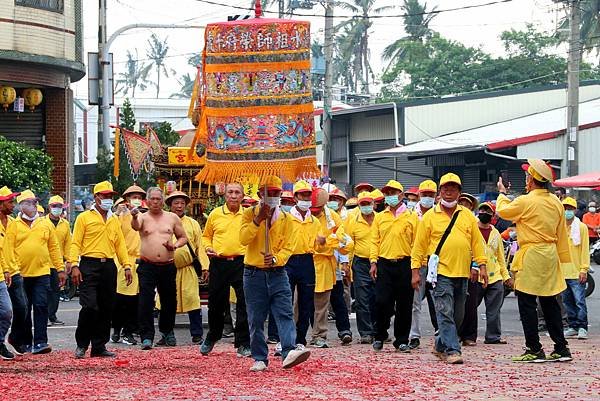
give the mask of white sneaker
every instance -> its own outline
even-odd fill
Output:
[[[267,369],[267,365],[262,361],[255,361],[251,368],[250,367],[250,371],[255,372],[259,372],[263,371]]]
[[[578,335],[578,331],[570,327],[565,330],[564,331],[564,336],[567,337],[572,337]]]
[[[582,328],[581,327],[578,331],[577,338],[581,340],[587,339],[588,338],[588,334],[586,329]]]
[[[290,368],[304,362],[308,359],[310,355],[310,351],[306,349],[302,349],[296,348],[298,349],[291,350],[286,357],[283,362],[282,367],[285,369]]]
[[[282,347],[281,342],[278,342],[275,347],[274,352],[274,356],[281,356],[282,354]]]

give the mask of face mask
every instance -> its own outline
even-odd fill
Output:
[[[104,211],[108,211],[112,208],[114,203],[112,199],[102,199],[101,202],[100,206]]]
[[[415,206],[416,208],[417,202],[413,201],[409,201],[407,202],[407,206],[410,210],[414,210]]]
[[[447,208],[452,208],[456,207],[457,203],[458,203],[457,200],[450,202],[446,201],[443,199],[440,200],[441,205]]]
[[[131,205],[135,207],[139,207],[142,206],[142,201],[138,199],[132,199],[130,202]]]
[[[594,213],[596,212],[596,207],[590,207],[588,208],[589,212]]]
[[[565,218],[568,220],[570,220],[574,218],[575,217],[575,213],[574,210],[565,210]]]
[[[285,212],[290,212],[293,206],[291,205],[281,205],[281,209]]]
[[[419,202],[424,207],[428,209],[432,208],[434,206],[435,200],[433,197],[422,197]]]
[[[385,203],[393,207],[397,206],[400,203],[398,195],[387,195],[389,196],[385,196]]]
[[[266,197],[265,202],[269,207],[274,208],[278,207],[280,204],[281,198],[279,197]]]
[[[515,231],[510,231],[509,233],[509,237],[514,240],[517,236],[517,232]]]
[[[487,213],[479,213],[479,218],[480,222],[484,224],[488,224],[490,223],[492,219],[492,215]]]
[[[53,216],[58,217],[62,214],[62,208],[56,207],[50,209],[50,212]]]
[[[333,210],[336,211],[339,209],[339,205],[337,201],[329,201],[328,200],[327,205],[328,208]]]
[[[365,206],[359,206],[361,213],[365,215],[369,215],[373,213],[374,211],[373,206],[369,205]]]
[[[296,205],[298,209],[305,212],[309,210],[311,208],[312,204],[312,202],[310,201],[302,200],[298,200]]]
[[[36,210],[36,213],[32,216],[26,215],[28,214],[22,213],[21,216],[22,218],[29,221],[33,221],[37,219],[39,216],[39,214]]]

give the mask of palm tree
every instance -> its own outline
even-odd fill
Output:
[[[187,73],[183,75],[177,80],[181,87],[180,91],[170,95],[170,98],[179,98],[190,99],[192,95],[193,90],[195,81],[195,78],[191,74]]]
[[[149,82],[148,77],[149,72],[152,66],[151,64],[146,64],[138,60],[137,48],[135,58],[128,49],[127,54],[127,60],[125,66],[125,72],[120,72],[119,75],[120,79],[116,79],[117,90],[116,88],[116,93],[123,93],[126,97],[130,89],[132,98],[135,98],[135,93],[137,86],[142,90],[146,89]]]
[[[160,78],[163,73],[168,79],[169,75],[164,63],[166,57],[169,50],[169,47],[167,43],[167,37],[163,40],[159,39],[157,35],[153,33],[148,41],[148,45],[147,56],[153,63],[156,69],[157,79],[155,84],[156,88],[156,98],[160,97],[159,96],[160,88]]]
[[[381,13],[394,7],[390,6],[375,7],[376,0],[344,0],[336,2],[336,6],[349,11],[356,16],[340,23],[336,26],[336,30],[345,30],[345,40],[350,40],[354,45],[354,51],[352,57],[353,69],[355,82],[361,81],[363,93],[369,94],[369,77],[374,75],[369,62],[370,51],[369,50],[369,30],[372,25],[370,16]]]
[[[390,67],[400,60],[404,59],[408,56],[407,52],[412,48],[411,44],[418,42],[423,43],[426,39],[430,38],[433,31],[429,27],[430,22],[437,14],[432,13],[438,7],[434,7],[428,12],[426,3],[420,4],[419,0],[404,0],[404,4],[400,8],[408,15],[404,19],[404,29],[407,35],[398,39],[386,47],[382,54],[382,58],[389,62],[384,72],[388,71]]]
[[[589,53],[595,49],[597,54],[600,54],[600,0],[582,0],[580,3],[581,18],[580,31],[582,46],[582,53]],[[555,34],[562,42],[568,42],[569,21],[569,17],[567,14],[560,22]]]

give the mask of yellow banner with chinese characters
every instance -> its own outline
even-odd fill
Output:
[[[188,165],[203,166],[206,160],[206,156],[199,157],[193,154],[189,155],[189,147],[168,147],[168,161],[169,165]]]

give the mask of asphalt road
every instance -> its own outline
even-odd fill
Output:
[[[58,317],[65,322],[65,326],[52,326],[48,328],[49,342],[56,349],[75,349],[75,343],[74,336],[80,307],[77,298],[67,302],[60,302]],[[511,293],[505,300],[502,310],[502,325],[503,335],[510,337],[522,336],[522,330],[518,312],[516,297]],[[600,289],[597,288],[593,294],[587,298],[589,329],[590,336],[596,335],[600,322],[598,314],[600,307]],[[187,314],[179,314],[176,320],[176,336],[179,344],[187,345],[191,344]],[[433,332],[426,304],[424,302],[422,323],[425,336],[432,336]],[[485,308],[483,304],[479,309],[479,333],[482,340],[485,330]],[[330,322],[329,331],[329,342],[331,346],[338,343],[334,322]],[[355,315],[353,313],[350,319],[355,340],[358,336]],[[203,319],[206,335],[207,325],[207,308],[203,307]],[[600,282],[600,267],[596,265],[596,279]],[[109,344],[110,347],[132,347],[122,344]],[[233,342],[233,339],[222,339],[223,342]]]

